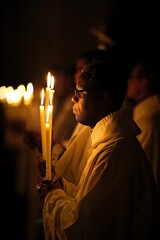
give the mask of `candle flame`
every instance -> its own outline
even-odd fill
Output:
[[[54,89],[54,76],[51,76],[51,89]]]
[[[47,87],[49,87],[50,89],[51,83],[51,74],[52,73],[48,72],[47,77]]]
[[[34,90],[33,84],[31,82],[27,84],[27,92],[30,92],[28,93],[33,94]]]
[[[45,95],[44,88],[42,88],[41,97],[41,105],[44,105],[44,97]]]

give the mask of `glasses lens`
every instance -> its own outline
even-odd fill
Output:
[[[75,97],[79,98],[79,92],[75,89],[74,88],[74,93]]]

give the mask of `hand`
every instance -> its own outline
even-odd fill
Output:
[[[40,195],[41,200],[44,201],[46,197],[49,192],[55,189],[63,189],[63,187],[62,178],[56,178],[54,181],[50,180],[43,180],[41,184],[37,186],[37,189]]]

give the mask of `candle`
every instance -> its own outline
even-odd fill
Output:
[[[46,160],[46,179],[51,180],[52,176],[51,169],[51,158],[52,138],[52,131],[53,111],[53,99],[55,91],[53,88],[54,88],[54,78],[48,71],[47,80],[47,86],[44,92],[44,89],[42,89],[41,101],[40,108],[40,115],[41,129],[42,143],[43,159]],[[46,117],[46,122],[45,119],[45,115]]]
[[[45,125],[46,133],[46,179],[51,180],[52,176],[51,171],[51,126],[49,122],[50,122],[50,110],[48,106],[47,111],[47,117]]]
[[[51,83],[51,74],[52,73],[48,72],[47,77],[47,87],[50,87]]]
[[[55,91],[54,88],[54,76],[51,76],[51,82],[50,97],[50,104],[49,102],[50,106],[49,104],[50,117],[50,121],[51,131],[50,129],[51,142],[52,144],[52,134],[53,136],[52,128],[53,122],[52,124],[53,120],[53,100]]]
[[[45,108],[46,110],[49,104],[50,93],[51,87],[51,74],[52,73],[48,72],[47,77],[47,85],[46,89],[45,104]]]
[[[54,89],[54,76],[51,76],[51,89]]]
[[[54,97],[54,92],[55,94],[54,85],[54,76],[51,76],[51,83],[50,94],[52,94],[52,100]]]
[[[53,114],[53,106],[52,102],[53,96],[50,92],[50,98],[49,111],[49,117],[50,131],[50,140],[52,144],[52,128]]]
[[[45,121],[45,117],[44,102],[44,97],[45,95],[44,90],[42,87],[41,98],[40,113],[40,118],[41,128],[41,132],[42,148],[42,152],[43,160],[46,160],[46,136]]]

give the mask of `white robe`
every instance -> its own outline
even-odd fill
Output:
[[[154,95],[152,96],[147,98],[139,103],[134,107],[133,116],[134,119],[137,125],[138,125],[142,132],[139,136],[137,136],[143,148],[144,149],[152,168],[154,177],[158,187],[160,193],[160,95]]]
[[[90,127],[82,125],[83,124],[77,124],[75,131],[74,131],[67,148],[63,154],[59,159],[59,152],[56,147],[53,149],[52,154],[52,159],[55,170],[57,176],[61,176],[65,177],[66,180],[75,184],[76,185],[78,185],[82,172],[86,164],[88,157],[90,153],[91,141],[91,131]],[[57,149],[57,153],[56,155],[56,151]]]
[[[91,135],[92,141],[92,153],[89,158],[82,174],[78,187],[65,181],[64,182],[64,190],[58,189],[51,191],[46,197],[43,210],[43,215],[45,234],[46,240],[56,239],[65,240],[67,239],[72,240],[90,240],[105,239],[114,240],[120,239],[124,240],[139,239],[152,239],[152,226],[154,218],[155,198],[155,184],[152,172],[148,161],[141,146],[135,136],[140,133],[140,130],[131,118],[127,111],[123,109],[107,116],[97,123],[93,130]]]

